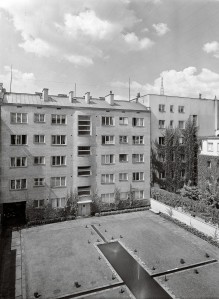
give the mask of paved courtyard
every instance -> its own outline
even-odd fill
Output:
[[[78,294],[78,298],[131,298],[132,296],[128,289],[122,284],[123,282],[99,250],[97,244],[102,243],[101,234],[108,241],[118,240],[139,262],[151,275],[158,274],[157,280],[174,298],[219,298],[219,287],[218,283],[219,271],[219,266],[218,262],[166,275],[159,275],[160,272],[204,262],[214,259],[219,259],[219,250],[213,246],[172,223],[149,211],[138,212],[100,217],[87,218],[71,221],[35,227],[22,230],[22,257],[25,269],[25,281],[27,298],[34,298],[34,293],[38,292],[42,298],[59,298]],[[183,258],[184,264],[180,262]],[[80,285],[78,288],[76,282]],[[120,293],[122,288],[124,292]]]

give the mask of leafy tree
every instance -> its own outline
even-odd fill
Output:
[[[98,196],[98,191],[95,189],[94,191],[92,188],[91,193],[91,197],[92,201],[91,206],[91,214],[100,213],[102,209],[102,201],[99,195]]]

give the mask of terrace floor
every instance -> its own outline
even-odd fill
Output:
[[[214,259],[219,260],[219,249],[159,216],[154,214],[150,210],[132,213],[80,219],[76,220],[24,229],[21,231],[22,239],[22,257],[25,269],[25,278],[27,298],[34,298],[35,291],[41,295],[40,299],[55,298],[133,298],[132,294],[100,251],[97,245],[103,243],[102,237],[107,241],[113,241],[118,240],[125,249],[152,275],[157,274],[156,281],[174,298],[219,298],[219,286],[218,282],[219,272],[219,266],[218,262],[166,275],[158,273],[166,271],[208,261]],[[75,282],[81,286],[76,288]],[[181,258],[185,263],[181,264]]]

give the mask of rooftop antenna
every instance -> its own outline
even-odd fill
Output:
[[[163,77],[161,77],[161,82],[160,95],[164,95],[164,88],[163,81]]]
[[[12,64],[11,67],[11,72],[10,85],[10,92],[11,94],[12,81]]]
[[[129,79],[129,102],[130,100],[130,77]]]

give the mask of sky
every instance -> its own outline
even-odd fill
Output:
[[[40,92],[44,88],[49,88],[49,94],[67,94],[76,87],[76,96],[82,96],[90,90],[92,97],[102,97],[113,91],[117,100],[129,100],[129,80],[130,82],[130,97],[134,99],[139,91],[141,95],[154,93],[160,95],[161,77],[163,77],[164,93],[170,95],[198,97],[201,92],[203,98],[219,98],[219,0],[0,0],[0,80],[8,92],[10,88],[11,64],[12,66],[12,92],[22,92],[29,93]]]

